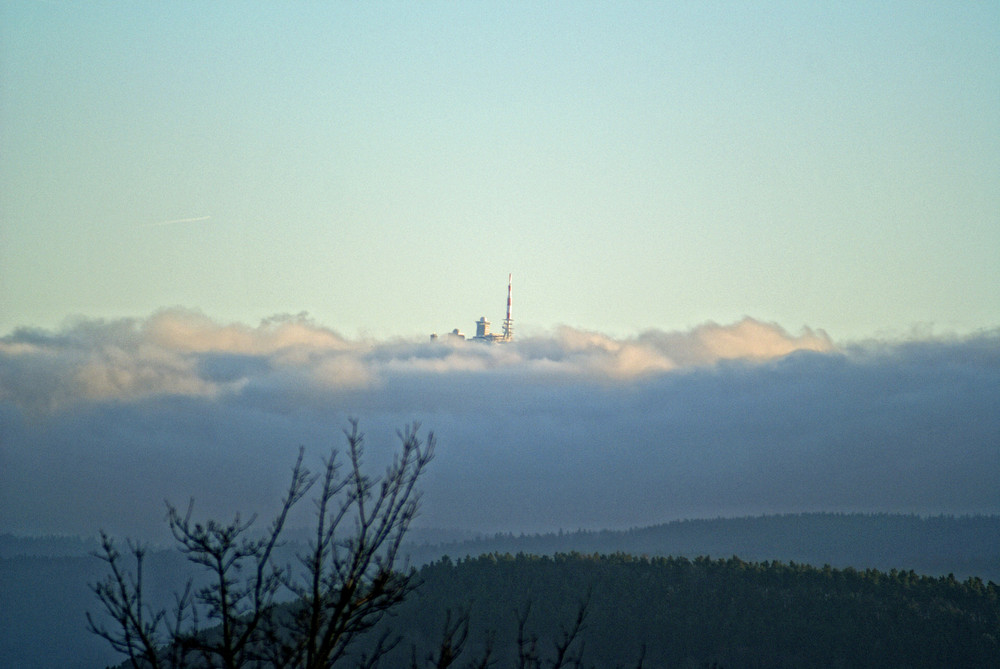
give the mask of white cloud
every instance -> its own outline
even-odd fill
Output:
[[[256,328],[238,324],[220,325],[200,313],[178,309],[159,311],[138,326],[139,335],[144,339],[165,349],[187,352],[218,352],[252,354],[285,354],[294,359],[311,351],[340,351],[350,349],[351,345],[334,332],[314,324],[303,315],[295,316],[279,316],[264,320]]]
[[[213,396],[221,392],[240,391],[249,384],[275,382],[275,375],[332,388],[366,387],[394,374],[443,374],[500,371],[508,374],[550,375],[618,382],[728,359],[768,360],[799,350],[828,351],[834,347],[825,335],[806,331],[796,338],[777,326],[747,319],[729,326],[706,325],[685,333],[648,332],[637,338],[617,339],[598,333],[564,327],[551,336],[492,346],[471,342],[393,342],[379,343],[350,341],[300,315],[271,318],[254,327],[238,324],[219,324],[199,312],[170,308],[143,320],[81,321],[59,332],[18,331],[0,341],[0,353],[10,366],[12,360],[28,369],[34,364],[52,371],[47,390],[35,383],[24,386],[12,379],[0,385],[0,396],[33,409],[61,406],[67,402],[113,399],[128,401],[159,395]],[[229,374],[217,373],[223,359],[228,360]]]

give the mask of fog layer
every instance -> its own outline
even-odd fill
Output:
[[[706,324],[686,332],[650,331],[626,340],[569,328],[499,346],[442,338],[437,341],[351,341],[302,317],[270,319],[255,327],[219,324],[198,313],[171,309],[141,320],[79,321],[58,331],[20,329],[0,340],[0,531],[92,534],[98,529],[155,538],[163,536],[164,499],[183,505],[194,496],[198,513],[226,516],[236,511],[265,513],[277,503],[300,444],[312,466],[343,440],[341,430],[350,416],[361,420],[372,466],[383,467],[395,446],[395,429],[416,421],[438,436],[437,456],[425,478],[421,526],[465,528],[491,532],[638,526],[679,518],[820,510],[936,513],[1000,513],[1000,330],[967,337],[836,345],[821,331],[790,332],[749,318],[731,325]],[[307,523],[309,508],[303,507],[295,522]]]

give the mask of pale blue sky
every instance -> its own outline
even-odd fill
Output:
[[[905,332],[916,326],[963,332],[1000,325],[1000,3],[256,3],[58,2],[3,2],[0,13],[0,335],[18,326],[55,327],[68,317],[142,316],[173,305],[201,309],[213,318],[254,323],[272,314],[304,312],[348,336],[411,337],[503,318],[507,273],[514,273],[514,317],[519,332],[540,332],[562,323],[617,335],[753,317],[795,330],[804,325],[825,329],[836,341]]]

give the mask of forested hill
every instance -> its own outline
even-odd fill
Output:
[[[390,619],[394,632],[405,634],[396,662],[427,655],[426,639],[439,639],[448,613],[469,609],[470,629],[464,660],[477,658],[488,633],[493,633],[496,667],[516,666],[518,613],[531,603],[524,630],[538,637],[543,658],[572,626],[581,602],[589,598],[584,626],[574,648],[582,644],[585,667],[635,666],[645,648],[645,669],[664,667],[975,667],[995,666],[1000,653],[1000,587],[977,579],[931,578],[908,571],[840,570],[785,563],[750,563],[737,559],[636,558],[628,555],[592,556],[558,554],[554,557],[487,555],[454,562],[446,558],[420,569],[422,584]]]
[[[558,552],[605,553],[621,552],[636,555],[665,556],[736,556],[749,561],[779,560],[822,566],[910,570],[931,575],[977,576],[1000,583],[1000,516],[922,517],[914,515],[809,513],[803,514],[677,521],[659,525],[621,531],[582,531],[532,535],[501,534],[472,540],[420,546],[412,550],[413,563],[421,564],[445,554],[455,558],[496,552],[550,555]]]
[[[728,558],[735,555],[746,562],[778,561],[844,568],[912,571],[937,577],[952,573],[961,581],[972,575],[1000,584],[1000,517],[933,517],[847,514],[807,514],[791,516],[686,521],[624,531],[578,532],[544,535],[502,535],[476,541],[439,543],[440,535],[411,548],[411,564],[422,565],[449,554],[453,559],[490,553],[552,554],[558,552],[683,556],[692,559],[700,555]],[[104,642],[86,631],[85,612],[100,607],[88,585],[106,576],[106,565],[86,553],[93,549],[92,539],[61,538],[27,539],[0,534],[0,667],[84,669],[103,666],[117,659]],[[151,581],[149,595],[157,606],[171,606],[174,594],[190,575],[190,567],[174,549],[149,553],[147,576]],[[295,552],[294,537],[288,550]]]

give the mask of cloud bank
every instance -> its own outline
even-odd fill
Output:
[[[192,495],[206,515],[269,510],[279,497],[299,444],[315,462],[342,441],[340,430],[351,415],[363,421],[373,466],[383,465],[392,454],[395,428],[417,420],[438,435],[438,454],[424,482],[423,525],[492,531],[627,527],[686,517],[822,510],[907,511],[922,513],[1000,512],[1000,331],[964,338],[837,346],[821,331],[791,332],[750,318],[731,325],[706,324],[686,332],[651,331],[624,340],[570,328],[508,344],[349,340],[300,316],[271,318],[254,327],[217,323],[194,311],[166,310],[145,319],[77,322],[58,331],[19,329],[0,341],[0,532],[91,534],[99,528],[147,537],[162,534],[163,499],[183,504]]]
[[[57,333],[22,329],[1,340],[0,397],[28,410],[57,410],[73,403],[108,400],[130,401],[157,396],[186,396],[212,398],[278,383],[322,389],[368,389],[382,387],[399,377],[493,371],[536,379],[542,376],[576,380],[625,381],[665,371],[735,359],[767,360],[797,351],[831,351],[834,347],[825,333],[806,330],[794,337],[779,327],[748,318],[730,327],[708,324],[686,333],[648,332],[634,339],[616,340],[598,333],[562,328],[552,336],[518,341],[516,346],[486,346],[474,342],[445,340],[420,344],[353,342],[312,323],[304,316],[271,318],[254,328],[239,324],[219,325],[200,313],[175,309],[160,312],[145,320],[81,321]]]

